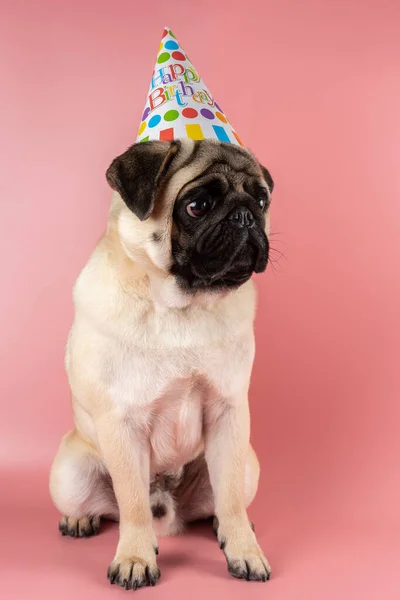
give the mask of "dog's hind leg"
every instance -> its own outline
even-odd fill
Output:
[[[63,516],[60,521],[59,528],[62,535],[68,535],[72,537],[86,537],[94,535],[98,532],[102,516],[112,519],[118,519],[118,508],[112,486],[111,479],[95,449],[83,440],[74,429],[64,436],[52,466],[50,477],[50,492],[54,503]]]

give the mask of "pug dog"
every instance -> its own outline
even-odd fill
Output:
[[[271,176],[248,149],[212,140],[169,142],[147,142],[134,145],[111,163],[106,178],[114,192],[106,231],[77,280],[74,290],[75,319],[67,342],[66,363],[74,416],[74,429],[64,436],[50,472],[50,494],[62,517],[58,528],[64,536],[83,537],[97,534],[103,517],[119,521],[119,543],[107,573],[110,582],[129,590],[155,584],[159,578],[157,535],[177,534],[190,521],[213,518],[215,531],[233,577],[264,582],[270,577],[270,567],[259,545],[246,510],[256,495],[260,468],[251,444],[248,390],[255,350],[253,328],[255,296],[251,275],[266,270],[269,252],[269,212],[273,182]]]

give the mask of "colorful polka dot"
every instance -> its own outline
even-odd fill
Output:
[[[227,121],[226,117],[220,112],[218,110],[216,113],[217,118],[224,123],[228,122]]]
[[[186,126],[186,131],[189,138],[195,140],[203,140],[204,136],[201,128],[199,124],[189,124],[187,125]]]
[[[157,61],[160,65],[161,64],[165,62],[170,58],[170,54],[168,52],[164,52],[160,54]]]
[[[232,131],[233,134],[238,142],[240,146],[244,146],[243,142],[241,140],[235,131]]]
[[[222,113],[224,113],[224,112],[219,105],[215,102],[214,101],[214,105],[217,110]]]
[[[170,41],[165,42],[165,48],[168,50],[178,50],[179,48],[179,44],[176,42],[172,40],[168,40]]]
[[[230,140],[225,130],[222,126],[217,125],[213,125],[213,128],[216,135],[219,141],[224,142],[230,143]]]
[[[168,121],[172,121],[176,120],[179,116],[179,112],[176,110],[170,110],[166,112],[164,116],[164,120]]]
[[[206,118],[211,120],[215,118],[215,116],[213,112],[208,109],[204,108],[200,110],[201,115]]]
[[[176,39],[174,34],[173,34],[171,30],[169,30],[169,35],[175,39]]]
[[[162,130],[161,129],[159,139],[162,141],[173,141],[174,139],[174,128],[170,128]]]
[[[169,30],[165,29],[164,28],[162,37],[166,37],[164,36],[168,35],[168,31]]]
[[[176,51],[172,53],[172,57],[176,60],[182,61],[186,60],[184,54],[182,52]]]
[[[163,49],[164,45],[163,43],[160,43],[159,50],[159,52]]]
[[[182,115],[186,118],[194,118],[198,116],[198,111],[192,108],[186,108],[182,111]]]
[[[159,115],[155,115],[153,116],[152,116],[148,123],[148,125],[151,129],[152,128],[156,126],[160,123],[161,119],[161,116]]]
[[[149,141],[149,136],[146,137],[140,140],[140,143]]]
[[[142,121],[145,121],[147,118],[150,112],[150,109],[151,108],[147,107],[144,112],[142,116]]]
[[[139,137],[142,134],[146,127],[146,122],[142,122],[142,123],[139,128],[138,133]]]

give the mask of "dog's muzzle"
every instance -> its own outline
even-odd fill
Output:
[[[233,211],[229,216],[229,220],[235,225],[242,228],[249,228],[253,227],[255,222],[253,215],[249,209],[243,206],[240,206]]]
[[[194,289],[202,288],[237,287],[249,279],[254,272],[259,273],[265,270],[268,262],[269,244],[266,234],[249,209],[243,206],[238,206],[226,218],[215,226],[211,231],[207,231],[199,238],[188,260],[178,270],[179,279],[187,286]]]

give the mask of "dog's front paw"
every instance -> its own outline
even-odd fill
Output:
[[[269,580],[271,575],[271,570],[268,561],[259,547],[256,543],[254,547],[245,552],[242,552],[241,556],[229,557],[226,551],[225,553],[227,560],[229,573],[236,578],[243,579],[250,581],[261,581],[265,582]]]
[[[119,560],[118,558],[114,559],[109,568],[107,575],[111,584],[116,584],[127,590],[131,589],[135,590],[142,587],[149,586],[154,586],[160,577],[160,570],[155,562],[151,563],[137,557],[132,557]]]
[[[228,570],[234,577],[254,581],[266,581],[270,579],[271,573],[271,569],[269,564],[258,544],[253,530],[251,526],[248,522],[231,518],[219,521],[215,517],[214,522],[214,529],[217,535],[220,546],[226,557],[228,566]]]

